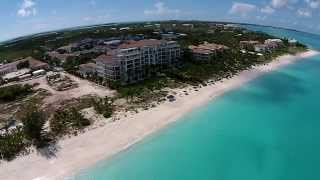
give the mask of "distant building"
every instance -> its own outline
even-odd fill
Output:
[[[267,48],[271,50],[272,49],[278,48],[284,45],[283,41],[280,39],[266,39],[264,44],[265,44]]]
[[[229,29],[234,30],[241,29],[239,25],[235,24],[225,24],[224,27],[224,29]]]
[[[198,46],[189,46],[189,48],[193,56],[196,61],[209,61],[211,60],[220,53],[222,53],[227,50],[230,49],[226,46],[218,44],[210,43],[205,42],[205,43],[202,44]]]
[[[78,51],[82,51],[91,49],[98,44],[98,40],[96,40],[89,38],[87,38],[80,41],[64,46],[57,49],[56,51],[61,54],[68,54],[73,53]]]
[[[291,39],[289,40],[288,41],[289,45],[294,46],[296,46],[298,42],[296,39]]]
[[[240,49],[249,50],[254,50],[255,46],[261,43],[258,41],[240,41],[240,45],[239,43]]]
[[[194,27],[194,25],[192,24],[182,24],[183,27],[193,29]]]
[[[121,30],[119,31],[124,31],[132,29],[129,27],[124,27],[119,29]]]

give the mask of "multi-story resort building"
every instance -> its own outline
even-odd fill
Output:
[[[180,47],[178,43],[174,41],[157,40],[151,39],[145,39],[147,40],[133,41],[128,41],[123,43],[118,46],[118,48],[111,51],[106,54],[102,55],[95,59],[97,75],[106,79],[110,80],[119,81],[125,84],[133,83],[144,80],[145,78],[149,77],[150,73],[150,69],[154,67],[159,67],[157,68],[174,65],[179,62],[181,56],[181,52]]]
[[[210,43],[205,42],[205,43],[202,44],[198,46],[189,46],[189,48],[192,54],[194,59],[197,61],[209,61],[213,59],[215,57],[220,53],[222,53],[227,50],[230,49],[226,46],[218,44]]]

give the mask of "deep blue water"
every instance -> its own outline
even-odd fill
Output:
[[[245,25],[244,27],[255,31],[259,31],[263,32],[279,37],[293,38],[298,40],[303,43],[308,45],[309,47],[317,49],[320,49],[320,35],[309,33],[302,32],[300,31],[296,31],[285,29],[280,28],[263,26],[253,25]]]
[[[75,179],[116,180],[231,180],[239,179],[244,180],[320,180],[320,62],[320,56],[315,56],[262,76],[237,89],[231,91],[189,114],[185,115],[181,120],[175,123],[135,145],[127,151],[120,153],[114,157],[100,162],[96,165],[78,174]],[[316,48],[320,48],[320,36],[279,29],[264,29],[266,27],[260,27],[259,32],[262,29],[266,32],[276,35],[295,38]]]

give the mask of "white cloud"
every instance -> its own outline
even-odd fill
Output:
[[[298,16],[305,17],[312,17],[312,12],[308,10],[304,9],[298,9],[297,12]]]
[[[272,0],[271,3],[272,7],[277,8],[281,8],[287,6],[289,4],[289,0]]]
[[[257,8],[256,6],[252,4],[244,3],[234,2],[229,12],[231,14],[238,14],[242,16],[245,16],[250,13],[256,10]]]
[[[35,16],[37,13],[37,9],[35,8],[36,4],[33,0],[23,0],[23,1],[20,7],[17,12],[17,15],[23,17],[27,17],[31,15]]]
[[[261,7],[261,12],[264,13],[269,14],[273,14],[275,11],[275,9],[269,6],[267,6],[262,8]]]
[[[160,16],[169,15],[176,15],[180,14],[181,11],[178,9],[171,9],[168,7],[162,2],[158,2],[154,5],[155,9],[151,10],[145,10],[144,13],[146,15],[156,15]]]
[[[315,9],[320,7],[320,0],[305,0],[305,1],[310,7]]]
[[[284,7],[289,9],[290,10],[294,10],[295,8],[294,4],[298,3],[301,0],[271,0],[270,4],[271,6],[272,7],[277,9],[281,8],[285,8]]]

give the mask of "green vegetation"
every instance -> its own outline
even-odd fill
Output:
[[[168,71],[166,75],[178,81],[189,84],[194,85],[202,84],[209,79],[219,80],[223,78],[227,78],[232,76],[243,70],[247,69],[254,65],[262,63],[268,61],[268,59],[256,55],[246,54],[239,53],[238,51],[229,51],[226,53],[221,54],[214,58],[209,62],[196,62],[192,60],[186,62],[182,67],[172,71]],[[187,58],[192,59],[192,57]]]
[[[8,102],[13,101],[17,99],[25,96],[33,92],[32,87],[33,86],[27,85],[10,85],[12,86],[8,86],[0,88],[0,102]]]
[[[55,112],[54,116],[50,121],[50,127],[51,131],[54,136],[62,136],[68,134],[76,134],[76,132],[83,129],[91,124],[91,122],[87,119],[75,108],[71,108],[69,109],[61,109]]]
[[[19,155],[27,151],[27,149],[29,145],[25,140],[25,136],[24,131],[20,128],[13,130],[9,133],[4,134],[0,134],[0,160],[5,160],[9,161],[15,158]]]
[[[25,114],[23,116],[22,120],[23,126],[23,130],[27,140],[28,140],[34,145],[38,148],[44,147],[48,143],[48,139],[47,134],[44,129],[45,121],[46,123],[46,118],[44,112],[40,111],[38,106],[37,108],[37,106],[33,104],[29,104],[24,110]]]
[[[94,99],[93,102],[93,106],[96,112],[103,115],[106,118],[110,118],[112,115],[114,109],[113,104],[113,100],[107,97],[103,99],[102,98]]]
[[[27,153],[28,148],[33,145],[37,148],[41,148],[47,145],[51,141],[48,137],[48,134],[44,130],[44,125],[46,121],[44,113],[40,111],[38,107],[33,104],[28,104],[23,109],[23,115],[22,119],[23,127],[17,127],[9,130],[8,128],[5,133],[0,136],[0,153],[1,159],[6,160],[12,160],[17,156],[23,153]]]
[[[45,112],[41,110],[39,106],[35,105],[35,102],[31,101],[22,107],[16,117],[18,119],[22,121],[22,127],[12,128],[4,133],[0,135],[0,160],[5,160],[9,161],[22,154],[28,153],[29,147],[34,147],[38,150],[42,149],[55,144],[57,139],[65,135],[71,134],[75,134],[79,131],[91,124],[91,122],[83,117],[83,116],[78,110],[84,108],[92,107],[92,98],[85,98],[80,100],[74,105],[69,105],[73,107],[66,109],[60,108],[62,109],[52,112]],[[50,128],[46,128],[46,124],[49,118]],[[52,119],[50,117],[53,112]]]
[[[123,86],[119,86],[117,90],[120,95],[120,98],[126,98],[129,102],[136,103],[138,104],[143,103],[147,104],[156,101],[161,101],[162,98],[167,95],[167,92],[162,89],[166,87],[174,88],[179,87],[181,84],[167,77],[163,74],[163,76],[162,77],[158,77],[152,78],[136,84],[134,84]]]

